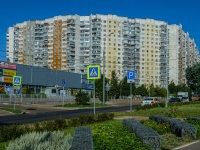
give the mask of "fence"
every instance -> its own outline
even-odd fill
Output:
[[[10,95],[4,94],[0,94],[0,104],[3,103],[11,103],[26,104],[43,103],[75,103],[75,97],[73,96],[66,96],[68,95],[62,96],[48,96],[47,98],[45,94],[16,94]],[[112,102],[116,103],[121,102],[130,102],[130,97],[127,96],[123,96],[117,99],[113,99],[115,98],[108,99],[108,102]],[[137,102],[141,102],[146,97],[133,97],[133,101]],[[162,97],[158,99],[162,102],[163,102],[167,99],[166,98]],[[97,98],[96,97],[96,102],[99,103],[101,103],[101,101]],[[90,102],[93,102],[93,98],[92,99],[91,97]]]
[[[75,101],[75,97],[73,96],[51,96],[47,97],[44,95],[40,94],[36,95],[32,94],[16,94],[10,95],[0,94],[0,103],[8,103],[12,104],[10,103],[26,104],[43,103],[62,103],[64,100],[64,103],[74,103]]]

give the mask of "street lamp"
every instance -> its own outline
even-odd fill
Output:
[[[104,43],[103,58],[103,106],[105,103],[105,57],[106,43],[106,38],[111,35],[115,33],[113,32],[109,34],[106,36],[105,34]]]

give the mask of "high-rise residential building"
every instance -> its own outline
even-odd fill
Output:
[[[28,21],[14,25],[14,27],[8,28],[7,35],[7,59],[14,63],[39,66],[53,69],[86,74],[86,66],[93,64],[99,64],[103,67],[103,59],[105,62],[105,74],[107,78],[111,78],[111,72],[114,70],[119,78],[122,79],[128,70],[135,70],[136,75],[135,80],[135,84],[138,86],[142,84],[160,86],[166,86],[167,83],[172,81],[176,84],[186,83],[185,72],[186,68],[195,64],[198,60],[198,49],[193,39],[190,38],[188,33],[184,32],[181,25],[170,25],[166,22],[152,19],[144,19],[121,17],[114,15],[92,15],[88,16],[70,15],[59,16],[41,21]],[[103,53],[105,53],[105,59],[103,58]]]

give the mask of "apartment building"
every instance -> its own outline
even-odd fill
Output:
[[[140,19],[138,18],[132,19],[125,17],[121,17],[114,15],[95,15],[86,16],[72,15],[58,16],[40,21],[28,21],[14,25],[14,27],[8,28],[7,35],[7,59],[14,63],[38,66],[44,67],[56,70],[59,70],[86,74],[86,67],[90,64],[99,64],[103,67],[103,59],[105,62],[105,74],[107,78],[111,78],[111,73],[114,69],[120,80],[126,75],[127,70],[135,70],[136,75],[135,82],[137,86],[144,84],[148,85],[153,84],[156,86],[165,86],[172,81],[177,84],[186,83],[185,74],[184,70],[189,66],[191,66],[197,62],[197,58],[198,50],[194,40],[189,37],[189,33],[184,32],[181,25],[169,25],[165,22],[152,19]]]

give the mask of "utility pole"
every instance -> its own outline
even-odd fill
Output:
[[[105,103],[105,58],[106,44],[106,38],[111,35],[115,33],[113,32],[109,34],[106,36],[105,34],[104,43],[103,58],[103,106]]]

